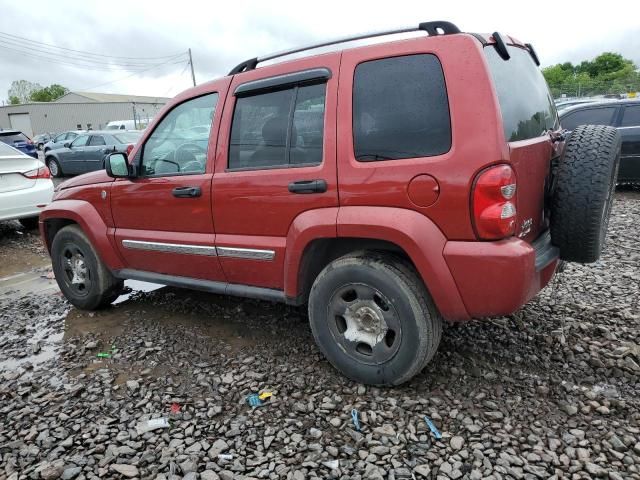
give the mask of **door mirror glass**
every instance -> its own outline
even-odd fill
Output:
[[[64,145],[65,148],[70,148],[71,146],[70,142],[65,142]]]
[[[111,154],[107,157],[105,162],[105,166],[107,173],[110,177],[117,178],[127,178],[132,176],[129,164],[126,155],[122,153],[117,152]]]

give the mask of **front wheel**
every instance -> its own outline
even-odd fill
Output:
[[[51,248],[52,265],[56,280],[65,297],[76,307],[86,310],[93,310],[105,307],[117,298],[123,287],[123,281],[115,278],[102,262],[84,232],[76,225],[70,225],[61,229],[54,237]]]
[[[403,259],[385,253],[373,252],[360,252],[337,259],[331,263],[319,274],[312,287],[309,300],[309,316],[313,335],[320,349],[332,365],[348,377],[362,383],[376,385],[398,385],[407,381],[422,370],[435,354],[441,338],[442,320],[424,285],[412,266]]]

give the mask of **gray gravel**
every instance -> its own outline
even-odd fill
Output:
[[[640,191],[617,192],[610,227],[610,237],[603,260],[591,266],[569,265],[554,283],[515,315],[446,327],[439,353],[425,371],[408,384],[394,389],[368,388],[345,379],[324,360],[312,341],[304,310],[254,301],[227,298],[165,288],[151,292],[133,292],[128,299],[103,312],[78,312],[59,295],[29,295],[17,300],[0,300],[0,478],[86,479],[97,478],[216,479],[249,478],[435,479],[640,478],[640,342],[638,300],[640,296]],[[245,396],[265,390],[275,394],[263,408],[249,408]],[[159,417],[170,418],[170,427],[144,432],[147,420]],[[436,441],[424,420],[426,414],[443,434]],[[350,411],[358,409],[361,432],[354,428]],[[112,358],[98,359],[99,352],[109,353]],[[174,402],[181,411],[171,413]]]

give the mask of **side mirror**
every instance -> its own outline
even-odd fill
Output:
[[[105,168],[108,175],[114,178],[131,178],[135,177],[135,168],[129,164],[126,154],[117,152],[108,155],[105,160]]]
[[[65,148],[71,148],[71,143],[69,142],[65,142],[64,145]]]

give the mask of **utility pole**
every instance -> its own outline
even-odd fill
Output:
[[[193,86],[196,86],[196,82],[193,63],[191,49],[190,47],[188,50],[190,69],[191,67],[191,73],[193,84]]]

